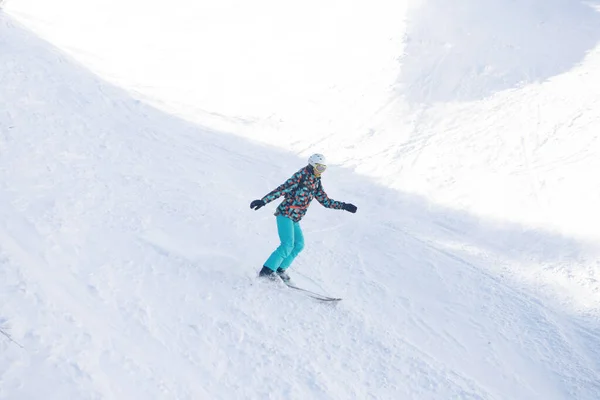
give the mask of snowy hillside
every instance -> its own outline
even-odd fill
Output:
[[[596,1],[541,0],[525,2],[460,0],[449,5],[441,0],[307,3],[295,5],[267,0],[253,2],[127,1],[9,0],[0,13],[0,328],[16,342],[0,335],[0,399],[600,399],[600,187],[595,176],[600,167],[600,6]],[[332,162],[322,180],[330,197],[358,205],[357,214],[324,209],[315,202],[302,222],[307,246],[290,271],[299,285],[345,299],[335,306],[320,303],[283,287],[258,281],[255,274],[278,243],[272,204],[256,212],[247,206],[284,181],[315,151],[326,153]]]

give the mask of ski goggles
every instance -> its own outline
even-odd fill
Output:
[[[317,164],[314,165],[315,170],[320,173],[323,173],[327,168],[327,166],[326,165],[317,163]]]

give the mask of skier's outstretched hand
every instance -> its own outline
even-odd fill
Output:
[[[352,213],[356,213],[357,209],[358,208],[354,205],[350,203],[345,203],[343,207],[343,209],[347,211]]]
[[[251,202],[250,207],[251,208],[255,210],[257,210],[264,206],[265,204],[266,203],[262,200],[255,200]]]

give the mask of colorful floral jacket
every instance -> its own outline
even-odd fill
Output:
[[[313,172],[312,166],[308,165],[297,172],[284,183],[261,199],[267,204],[282,196],[285,197],[284,201],[278,206],[275,215],[282,215],[291,219],[296,222],[300,221],[306,213],[311,201],[315,198],[326,208],[339,209],[343,209],[345,203],[330,199],[324,191],[322,185],[320,177],[316,177]]]

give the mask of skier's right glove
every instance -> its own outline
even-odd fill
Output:
[[[262,200],[255,200],[251,202],[250,208],[256,210],[257,210],[264,206],[265,204],[266,203]]]
[[[347,211],[352,213],[356,213],[357,209],[358,208],[354,205],[350,203],[344,203],[343,209]]]

